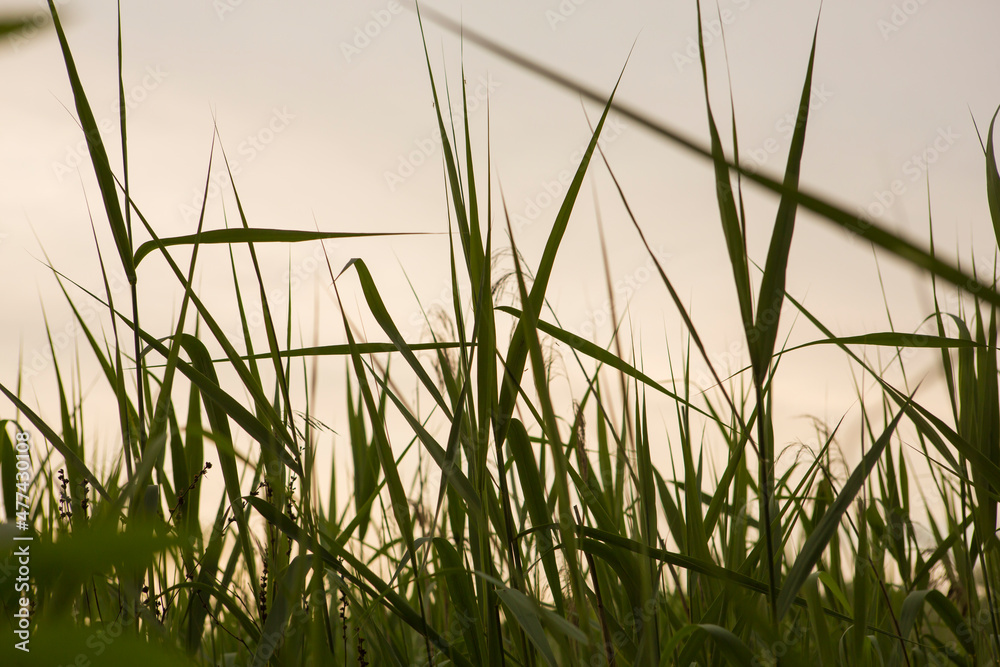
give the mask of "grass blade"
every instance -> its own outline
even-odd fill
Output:
[[[841,521],[888,444],[904,412],[900,410],[852,473],[828,510],[809,535],[795,560],[786,577],[777,600],[778,620],[782,619],[790,608],[815,565],[823,555],[833,535],[838,529]]]

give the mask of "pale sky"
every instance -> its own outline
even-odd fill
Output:
[[[251,226],[301,229],[441,232],[448,229],[439,142],[417,17],[400,3],[379,1],[178,0],[168,3],[123,0],[124,82],[129,104],[130,175],[134,198],[163,237],[194,232],[216,121]],[[829,2],[822,9],[801,184],[927,244],[927,178],[939,250],[966,262],[976,248],[980,271],[991,271],[995,244],[985,196],[984,158],[972,121],[984,132],[1000,99],[1000,5],[991,1]],[[0,39],[0,153],[0,266],[4,277],[1,382],[15,385],[18,347],[42,369],[23,390],[28,402],[55,416],[40,295],[53,332],[65,331],[71,317],[50,273],[40,265],[40,241],[57,268],[94,290],[102,287],[84,194],[88,196],[107,266],[120,273],[89,158],[85,154],[55,33],[47,27]],[[616,99],[706,143],[708,137],[693,2],[578,0],[427,3],[466,26],[593,88],[609,94],[634,44]],[[644,230],[692,313],[720,370],[734,371],[746,362],[709,165],[613,114],[606,131],[606,153]],[[590,135],[579,98],[468,44],[464,56],[479,177],[485,180],[488,93],[494,193],[501,185],[514,220],[516,241],[531,265],[536,264],[556,211],[560,172],[573,171]],[[718,13],[725,32],[741,155],[771,175],[781,175],[820,3],[723,0],[703,6],[713,110],[730,151],[729,90]],[[633,330],[650,376],[667,378],[665,343],[679,356],[682,326],[601,165],[595,163],[563,243],[548,294],[565,327],[607,341],[605,289],[594,210],[594,189],[607,235],[617,299],[631,295]],[[836,332],[845,335],[889,329],[871,249],[800,213],[789,269],[788,289]],[[440,302],[448,287],[447,236],[344,241],[331,249],[335,270],[353,256],[365,258],[403,332],[417,338],[423,332],[404,269],[424,304]],[[65,0],[59,5],[74,55],[115,169],[122,170],[117,126],[116,3],[109,0]],[[854,384],[841,352],[812,350],[789,358],[779,376],[779,413],[788,419],[787,442],[808,425],[798,417],[807,413],[835,420],[854,402]],[[259,249],[269,287],[284,291],[290,262],[301,286],[291,294],[297,322],[311,341],[315,294],[329,283],[315,244]],[[896,328],[912,330],[930,310],[928,281],[881,253],[879,258]],[[153,256],[139,268],[143,324],[163,336],[181,301],[163,262]],[[201,250],[200,287],[217,316],[236,331],[226,251],[216,247]],[[762,266],[776,207],[775,198],[747,188],[749,255]],[[462,56],[458,37],[425,24],[437,85],[448,75],[455,102]],[[217,149],[206,227],[223,227],[222,202],[233,225],[236,221],[224,172]],[[344,342],[337,309],[324,294],[321,301],[321,343]],[[4,11],[41,14],[44,2],[5,0]],[[60,363],[68,373],[73,349],[86,343],[67,333]],[[364,307],[351,279],[345,280],[354,317]],[[98,378],[86,354],[84,389]],[[792,341],[811,339],[816,333],[802,324]],[[508,245],[498,216],[495,247]],[[343,404],[338,378],[326,395]],[[366,325],[369,339],[385,340],[375,328]],[[591,119],[601,110],[587,102]],[[914,372],[926,366],[917,354]]]

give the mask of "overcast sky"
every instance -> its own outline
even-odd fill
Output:
[[[305,229],[442,232],[448,228],[440,145],[416,13],[394,1],[175,0],[171,3],[123,0],[124,81],[128,103],[130,175],[134,198],[161,236],[194,232],[216,121],[251,226]],[[822,8],[802,180],[805,186],[927,244],[928,182],[938,248],[967,262],[975,249],[981,270],[992,271],[994,243],[985,194],[983,153],[972,121],[984,132],[1000,99],[1000,5],[989,0],[948,3],[938,0],[851,2],[829,0]],[[43,246],[56,267],[93,290],[102,287],[87,211],[88,198],[107,266],[120,275],[54,32],[43,26],[0,39],[0,264],[4,276],[1,381],[14,385],[19,345],[39,370],[23,392],[52,416],[42,305],[56,333],[72,321],[50,273],[39,264]],[[708,138],[693,2],[582,0],[425,3],[510,48],[608,95],[635,44],[616,99],[704,143]],[[709,166],[614,114],[605,130],[605,151],[651,244],[688,304],[720,370],[736,371],[746,360]],[[537,262],[559,204],[556,198],[590,136],[584,111],[596,119],[599,107],[468,44],[464,61],[479,174],[485,174],[487,94],[494,192],[503,187],[519,247],[532,265]],[[730,76],[742,158],[774,176],[782,173],[820,3],[767,0],[723,0],[703,5],[712,104],[728,147]],[[601,165],[594,165],[559,255],[549,294],[564,326],[607,342],[606,298],[595,214],[595,194],[607,234],[616,299],[631,298],[632,330],[651,376],[667,378],[666,345],[676,354],[683,340],[681,325]],[[788,289],[839,335],[889,329],[872,250],[807,215],[800,215],[790,261]],[[364,257],[404,333],[422,335],[417,306],[406,276],[426,306],[440,301],[448,288],[446,236],[329,243],[336,269],[353,256]],[[108,0],[65,0],[59,4],[71,47],[116,171],[122,171],[116,112],[116,4]],[[800,352],[782,368],[779,411],[794,430],[805,412],[836,420],[855,400],[851,374],[840,352]],[[283,290],[290,265],[300,285],[291,296],[303,337],[311,343],[315,293],[321,289],[321,344],[344,341],[315,244],[262,251],[269,285]],[[930,309],[928,281],[890,258],[879,256],[894,323],[900,329],[916,328]],[[144,325],[164,336],[180,298],[156,257],[139,269]],[[218,247],[202,249],[200,285],[222,321],[235,331],[227,253]],[[462,55],[457,37],[426,24],[431,61],[440,87],[446,73],[456,102]],[[750,256],[763,265],[776,205],[773,196],[747,191]],[[206,224],[214,229],[235,218],[217,147]],[[5,11],[44,14],[44,2],[6,0]],[[61,337],[66,365],[83,338]],[[792,340],[816,337],[803,323]],[[85,390],[98,377],[85,372]]]

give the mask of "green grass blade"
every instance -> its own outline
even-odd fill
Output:
[[[447,415],[451,417],[451,410],[440,393],[436,384],[427,373],[423,366],[415,356],[411,347],[403,338],[388,312],[371,275],[364,261],[358,258],[350,260],[341,272],[341,276],[349,268],[353,266],[361,283],[363,293],[370,310],[383,330],[399,351],[435,401]]]
[[[522,492],[529,516],[534,526],[541,526],[549,523],[550,515],[545,497],[545,482],[538,469],[536,457],[523,424],[518,419],[513,419],[508,434],[507,444],[516,465]],[[537,537],[539,553],[556,609],[561,613],[564,607],[564,599],[558,567],[553,549],[552,533],[548,530],[541,530]]]
[[[528,296],[522,305],[523,309],[530,309],[531,320],[536,321],[540,314],[549,280],[558,250],[564,236],[581,186],[592,158],[624,71],[624,66],[615,86],[605,103],[602,115],[565,195],[550,232]],[[516,327],[508,351],[498,409],[498,417],[495,427],[495,440],[501,444],[505,441],[507,430],[528,355],[525,320],[521,317]]]
[[[503,604],[514,619],[551,667],[556,667],[560,664],[557,660],[543,628],[539,614],[531,600],[519,591],[508,588],[497,588],[497,594]]]
[[[792,195],[783,195],[780,201],[761,282],[754,328],[747,332],[756,381],[761,384],[765,381],[774,351],[785,291],[787,267],[794,230],[797,203]],[[798,114],[791,142],[783,183],[786,192],[790,193],[798,190],[802,156],[809,110],[813,70],[819,25],[817,20],[798,110]]]
[[[987,199],[997,241],[1000,245],[1000,180],[994,146],[994,127],[997,116],[1000,112],[1000,107],[994,114],[989,125],[987,141],[985,152],[986,156],[986,182]]]
[[[610,351],[588,340],[538,318],[536,322],[538,330],[564,343],[579,352],[588,356],[605,365],[615,369],[637,380],[705,417],[727,428],[719,419],[702,408],[692,403],[684,397],[664,387],[653,379]],[[511,306],[500,306],[495,309],[519,319],[524,315],[524,310]]]
[[[904,638],[908,637],[909,631],[913,626],[925,603],[931,606],[962,645],[966,652],[974,658],[976,653],[973,635],[969,630],[969,622],[965,620],[952,601],[939,591],[935,590],[920,590],[909,593],[903,602],[901,612],[901,627]]]
[[[5,17],[0,20],[0,37],[23,30],[35,24],[34,17],[29,16],[24,18],[18,17]]]
[[[116,182],[98,126],[85,93],[60,20],[53,0],[47,0],[62,51],[80,122],[82,126],[112,232],[124,270],[130,284],[136,284],[135,264],[132,257],[131,245],[116,187]]]
[[[730,167],[725,156],[711,106],[710,100],[700,1],[695,2],[698,19],[698,44],[711,146],[711,156],[715,172],[716,188],[716,196],[731,269],[733,273],[741,315],[745,331],[749,332],[753,325],[753,308],[745,241],[741,222],[738,214],[730,176]]]
[[[33,411],[16,395],[10,391],[7,387],[0,383],[0,389],[7,397],[29,420],[64,458],[68,464],[82,477],[87,480],[104,499],[110,501],[110,496],[102,484],[75,452],[71,450],[61,438]]]
[[[200,239],[198,234],[161,238],[157,241],[153,240],[141,244],[135,253],[134,261],[136,266],[148,255],[162,246],[167,247],[200,244],[205,245],[222,244],[222,245],[262,243],[295,243],[318,240],[426,234],[419,232],[329,232],[277,229],[251,228],[244,227],[201,231]]]
[[[286,569],[281,573],[271,607],[262,628],[260,641],[255,649],[251,665],[263,665],[268,663],[279,644],[279,639],[285,637],[287,625],[294,609],[301,604],[305,580],[310,564],[311,556],[301,555],[293,559]]]
[[[14,444],[7,432],[7,423],[14,423],[4,418],[0,423],[0,487],[6,518],[9,522],[14,520],[15,516],[16,494],[18,492],[17,483],[16,461],[14,451]],[[25,478],[24,482],[31,481]]]
[[[904,412],[901,410],[887,427],[846,481],[833,503],[809,535],[790,569],[782,586],[777,601],[778,620],[782,619],[789,610],[813,568],[826,551],[833,534],[838,531],[842,518],[847,511],[888,444]]]
[[[452,435],[449,439],[449,450],[444,449],[412,413],[383,379],[375,376],[375,380],[381,389],[396,406],[441,471],[443,480],[448,481],[467,504],[469,510],[478,516],[484,516],[484,509],[474,486],[455,461],[456,451],[452,451],[452,443],[457,441],[457,433],[453,430]],[[462,416],[458,413],[457,418]]]
[[[419,633],[425,636],[457,665],[471,667],[471,663],[462,654],[457,652],[446,638],[427,625],[422,618],[401,595],[392,589],[359,559],[334,541],[323,547],[317,537],[307,532],[272,505],[257,497],[247,497],[248,503],[268,521],[294,540],[320,557],[325,563],[342,577],[364,590],[373,597],[381,600],[390,612]]]
[[[755,171],[753,167],[742,166],[726,160],[727,167],[744,177],[779,195],[793,197],[799,206],[818,215],[819,219],[867,240],[910,263],[923,269],[995,305],[1000,305],[1000,292],[950,264],[938,260],[917,245],[871,221],[854,213],[824,197],[805,190],[787,191],[782,182]],[[486,50],[586,99],[603,104],[607,98],[593,89],[513,51],[491,39],[439,13],[425,7],[421,11],[436,23],[457,34],[461,32],[465,40],[476,44]],[[625,118],[694,154],[711,160],[715,159],[712,149],[636,109],[619,102],[610,106]]]

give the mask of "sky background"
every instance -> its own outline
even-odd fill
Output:
[[[374,1],[178,0],[169,3],[123,0],[124,84],[128,101],[129,164],[133,197],[161,237],[194,232],[208,168],[215,122],[251,226],[338,231],[444,232],[448,222],[436,120],[417,17],[406,3]],[[994,239],[986,202],[983,152],[973,122],[984,132],[1000,100],[1000,4],[986,0],[950,4],[937,0],[857,3],[829,0],[822,8],[801,184],[925,245],[928,237],[928,186],[938,249],[967,266],[974,250],[981,275],[992,272]],[[20,348],[28,375],[21,393],[49,417],[57,415],[43,313],[54,333],[63,372],[84,340],[67,329],[72,317],[42,257],[91,290],[103,289],[88,215],[88,198],[107,267],[121,277],[54,32],[43,25],[0,39],[0,270],[3,274],[0,382],[15,385]],[[484,3],[426,2],[464,25],[607,95],[634,45],[616,99],[705,144],[708,137],[694,2],[547,0]],[[487,94],[493,190],[503,189],[520,251],[536,266],[557,209],[560,173],[573,171],[590,136],[585,112],[596,120],[601,109],[476,47],[425,23],[432,67],[440,87],[446,72],[456,101],[463,56],[478,174],[486,174]],[[709,165],[613,113],[606,129],[605,152],[649,241],[689,308],[719,370],[733,372],[747,362]],[[729,151],[731,83],[742,158],[770,175],[782,174],[820,3],[767,0],[723,0],[703,6],[712,105]],[[594,164],[562,245],[548,295],[564,327],[606,343],[610,329],[594,202],[601,210],[618,310],[630,299],[630,330],[647,373],[662,381],[670,376],[666,350],[679,359],[685,332],[601,164]],[[800,214],[789,265],[788,289],[838,335],[889,329],[872,248],[805,214]],[[425,306],[438,305],[449,292],[446,235],[327,243],[335,271],[353,256],[365,259],[403,333],[414,339],[426,335],[414,291]],[[117,125],[116,4],[107,0],[64,0],[58,5],[80,73],[117,173],[122,171]],[[838,351],[798,351],[781,370],[775,398],[785,444],[810,437],[808,414],[835,421],[857,401],[856,374]],[[318,317],[319,344],[345,341],[318,244],[260,248],[267,286],[284,291],[291,273],[296,329],[309,344]],[[877,255],[895,328],[914,331],[931,309],[929,281],[889,256]],[[164,336],[181,301],[161,259],[152,256],[139,268],[143,326]],[[210,307],[235,336],[237,324],[226,250],[203,248],[198,282]],[[749,186],[746,192],[750,257],[763,265],[777,201]],[[88,352],[84,354],[82,385],[95,414],[86,427],[113,439],[116,420]],[[207,229],[238,220],[217,143],[206,220]],[[329,363],[319,397],[343,405],[342,363]],[[365,322],[362,300],[350,276],[343,281],[351,318]],[[43,2],[4,0],[4,12],[45,15]],[[909,363],[916,380],[933,368],[933,357],[916,354]],[[816,338],[814,329],[799,321],[790,334],[794,343]],[[958,308],[953,289],[943,289],[944,306]],[[703,380],[704,363],[694,360],[694,376]],[[106,315],[92,305],[95,321],[107,324]],[[368,322],[368,338],[385,340]],[[783,332],[793,324],[786,309]]]

